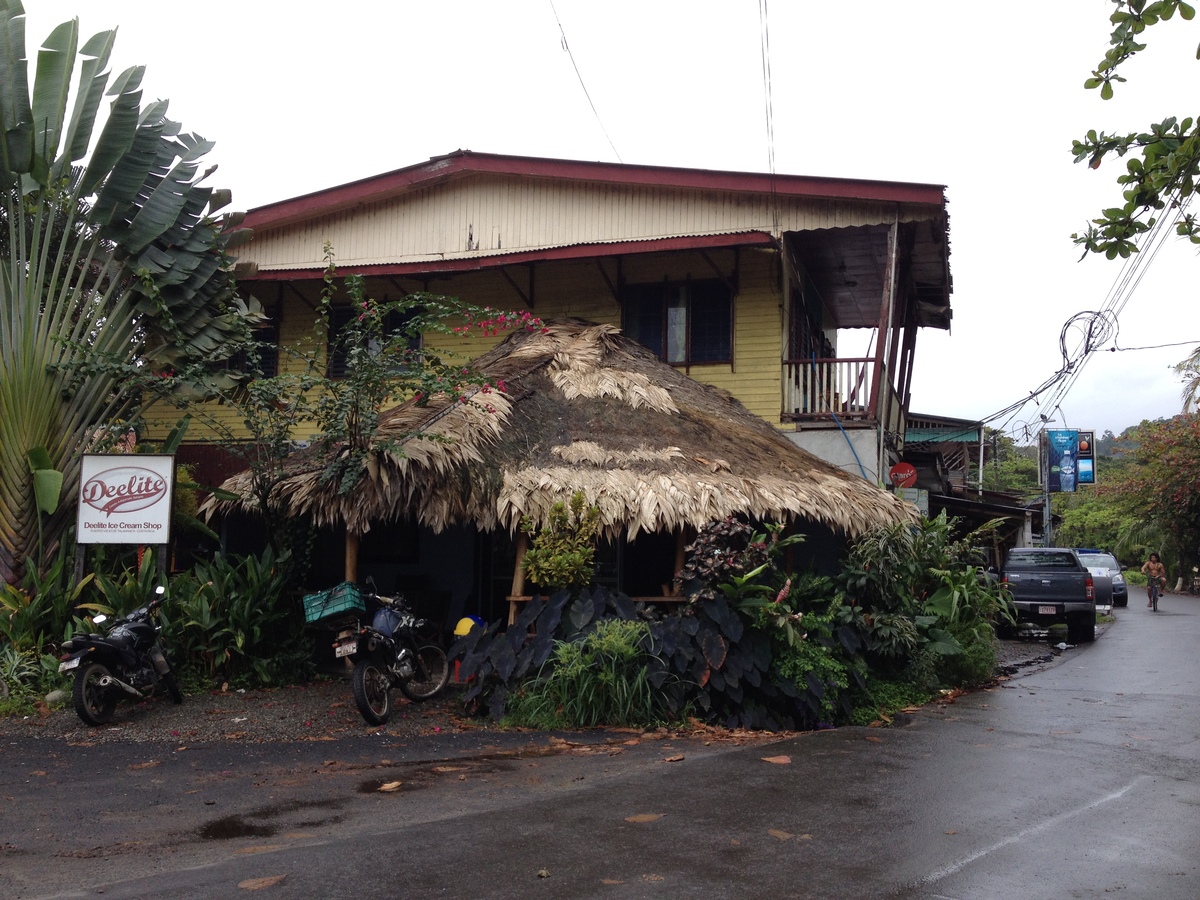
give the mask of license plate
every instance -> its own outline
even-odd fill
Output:
[[[335,645],[335,658],[339,658],[355,654],[356,653],[357,645],[357,639],[351,639]]]
[[[78,667],[80,663],[80,657],[76,657],[71,659],[61,662],[58,671],[60,672],[65,672]]]
[[[1039,614],[1044,615],[1053,615],[1057,614],[1057,608],[1054,606],[1039,606],[1038,610]]]

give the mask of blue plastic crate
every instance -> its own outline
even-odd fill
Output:
[[[366,611],[362,592],[357,585],[351,582],[344,582],[326,590],[304,596],[303,600],[306,623],[311,623],[337,615],[353,611]]]

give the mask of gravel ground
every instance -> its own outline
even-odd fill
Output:
[[[382,731],[403,739],[426,735],[499,730],[490,720],[463,716],[460,699],[464,686],[452,683],[443,695],[425,703],[412,703],[393,691],[394,713],[386,727],[367,726],[355,706],[348,679],[327,677],[308,684],[269,689],[215,691],[188,695],[178,707],[164,696],[140,703],[119,703],[112,724],[90,728],[77,717],[69,701],[27,717],[0,717],[0,739],[15,736],[42,738],[83,745],[107,742],[176,742],[183,744],[222,740],[256,742],[325,741]],[[1064,651],[1050,646],[1043,638],[998,641],[997,658],[999,676],[1015,678],[1055,661]]]
[[[441,696],[425,703],[412,703],[395,691],[392,696],[395,705],[390,722],[384,727],[368,726],[356,708],[348,679],[323,678],[308,684],[269,689],[212,691],[208,693],[185,695],[183,704],[176,706],[165,695],[140,703],[118,703],[113,723],[99,727],[86,726],[76,715],[69,699],[63,705],[39,710],[38,716],[0,718],[0,737],[16,735],[53,739],[82,744],[121,741],[155,741],[189,743],[220,740],[237,740],[254,742],[331,740],[382,731],[398,738],[445,732],[488,730],[488,721],[460,716],[462,686],[452,685]]]

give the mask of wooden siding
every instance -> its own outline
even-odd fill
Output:
[[[675,237],[775,231],[777,204],[779,231],[800,231],[921,220],[941,216],[941,207],[871,201],[835,200],[738,194],[686,189],[571,182],[478,174],[285,227],[262,229],[242,251],[239,259],[256,263],[260,271],[322,268],[325,242],[332,243],[339,265],[351,267],[487,258],[554,247],[644,241]]]
[[[738,278],[739,291],[734,300],[734,364],[693,365],[687,373],[697,380],[727,390],[756,415],[778,426],[781,400],[780,359],[781,297],[778,290],[778,255],[764,250],[725,250],[704,254],[657,254],[634,257],[623,264],[619,274],[628,283],[664,280],[707,279],[720,275]],[[619,281],[616,262],[588,260],[540,264],[533,279],[532,307],[522,302],[529,294],[527,267],[515,266],[506,271],[517,287],[495,270],[467,273],[429,281],[426,288],[477,305],[512,311],[526,309],[543,318],[574,317],[621,326],[621,308],[610,287]],[[278,285],[264,284],[257,288],[273,299],[282,296],[281,345],[297,347],[312,339],[320,281],[291,282],[281,293]],[[188,434],[189,441],[215,441],[227,435],[245,435],[239,414],[233,407],[209,404],[197,411]],[[493,346],[499,339],[477,333],[469,337],[430,336],[428,343],[442,354],[473,358]],[[367,293],[379,299],[419,287],[414,281],[393,279],[367,279]],[[165,410],[154,418],[154,432],[160,437],[179,417]],[[308,439],[311,433],[297,433],[296,439]],[[287,354],[281,354],[281,365],[287,365]]]

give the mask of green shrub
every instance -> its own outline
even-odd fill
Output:
[[[27,714],[31,711],[33,702],[56,689],[69,687],[70,681],[58,673],[58,656],[33,650],[19,650],[11,646],[0,648],[0,679],[7,690],[10,711]]]
[[[963,650],[957,654],[940,656],[938,673],[941,684],[948,687],[977,687],[992,681],[996,674],[996,656],[994,642],[990,639],[982,639],[973,632],[963,632],[955,634]]]
[[[645,622],[601,619],[581,640],[556,642],[553,655],[536,677],[528,681],[509,698],[506,719],[511,724],[549,729],[603,726],[618,727],[648,727],[666,722],[662,693],[652,685],[650,677],[649,627]]]
[[[224,681],[241,686],[270,685],[309,680],[313,672],[311,640],[305,632],[299,600],[288,591],[289,571],[285,561],[278,561],[269,547],[260,558],[215,556],[211,562],[198,563],[191,571],[175,578],[162,612],[164,642],[177,667],[194,669],[201,677],[214,682]]]
[[[0,641],[20,651],[41,651],[48,647],[53,647],[83,626],[83,614],[90,611],[102,611],[102,607],[94,604],[80,603],[81,594],[93,579],[90,574],[77,584],[72,583],[72,561],[65,551],[59,553],[40,575],[32,560],[27,561],[26,573],[19,585],[0,584]]]
[[[847,714],[846,693],[851,681],[851,667],[835,645],[820,642],[810,630],[810,637],[793,644],[777,643],[775,647],[775,671],[798,685],[807,685],[812,702],[812,716],[809,725],[834,724],[844,720]]]
[[[838,582],[850,600],[839,612],[839,623],[853,630],[862,641],[871,665],[884,675],[895,676],[915,666],[927,679],[975,677],[994,639],[996,623],[1011,617],[999,588],[984,576],[972,547],[980,534],[992,527],[992,522],[958,542],[951,539],[957,522],[942,514],[934,519],[873,530],[854,544]],[[969,660],[948,660],[968,650]]]
[[[578,491],[571,498],[569,510],[566,504],[559,502],[551,508],[551,524],[536,534],[532,522],[524,518],[520,524],[521,529],[532,536],[532,544],[522,560],[522,568],[533,583],[550,592],[562,589],[578,589],[590,585],[594,576],[595,543],[600,524],[600,511],[598,507],[587,506],[584,492]]]
[[[908,708],[924,705],[937,696],[937,692],[906,678],[884,678],[868,676],[864,687],[856,690],[849,724],[866,726],[878,721],[890,722],[897,713]]]

